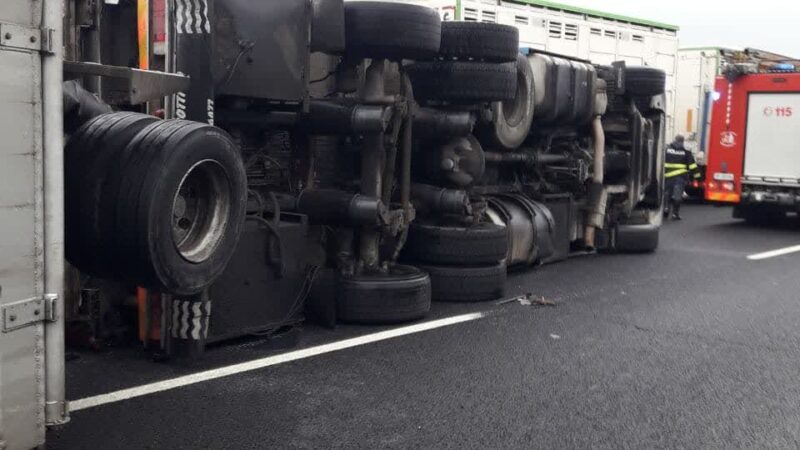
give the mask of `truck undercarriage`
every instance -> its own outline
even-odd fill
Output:
[[[178,2],[166,17],[168,37],[163,61],[149,54],[147,60],[191,79],[188,88],[165,76],[127,85],[85,64],[141,59],[129,41],[112,42],[107,24],[123,24],[133,16],[132,3],[101,7],[90,27],[76,27],[73,56],[113,53],[116,57],[78,61],[71,74],[83,82],[67,123],[77,123],[66,150],[67,259],[80,271],[74,305],[79,341],[101,342],[136,317],[139,339],[162,341],[159,347],[172,354],[170,340],[201,350],[204,343],[300,322],[304,315],[333,324],[336,320],[363,323],[400,322],[424,317],[433,301],[479,301],[502,297],[507,269],[556,261],[586,251],[651,251],[656,249],[662,196],[663,71],[619,65],[603,66],[526,49],[519,53],[516,29],[496,24],[441,23],[434,11],[413,5],[372,2],[277,2],[273,7],[254,11],[243,1],[210,2],[190,17]],[[175,119],[161,120],[128,103],[131,92],[145,90],[150,86],[149,110]],[[96,89],[100,99],[132,112],[109,113],[82,89]],[[113,321],[98,319],[84,298],[94,299]],[[279,39],[267,30],[269,25],[292,24]],[[179,90],[162,102],[157,87]]]

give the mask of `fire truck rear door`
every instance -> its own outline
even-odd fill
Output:
[[[745,181],[761,181],[796,184],[800,181],[800,93],[777,93],[753,93],[749,94],[744,169]]]

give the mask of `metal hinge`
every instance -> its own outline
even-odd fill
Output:
[[[2,312],[3,332],[8,332],[40,322],[51,322],[57,319],[55,312],[58,299],[57,294],[48,294],[43,297],[32,298],[16,302],[2,306]]]
[[[55,30],[48,28],[43,29],[27,27],[15,24],[5,23],[0,23],[0,49],[5,48],[21,50],[25,50],[38,51],[43,53],[52,54],[53,50],[52,46]]]

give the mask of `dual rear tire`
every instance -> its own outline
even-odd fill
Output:
[[[364,274],[347,277],[340,277],[337,282],[336,314],[338,319],[347,322],[366,324],[387,324],[405,322],[423,318],[431,309],[431,277],[425,272],[413,266],[395,265],[389,269],[389,273]]]
[[[438,53],[438,60],[429,62],[421,61],[407,67],[417,98],[426,101],[465,104],[513,100],[517,89],[516,61],[518,53],[519,35],[515,27],[498,24],[470,22],[442,22],[440,47]]]
[[[371,1],[345,2],[345,38],[347,55],[353,58],[385,58],[397,60],[407,59],[416,60],[432,60],[438,53],[441,45],[442,25],[439,15],[433,9],[417,5]]]
[[[81,270],[91,275],[122,280],[150,288],[181,295],[192,295],[206,288],[222,273],[236,246],[245,214],[246,178],[240,154],[228,135],[218,128],[198,123],[179,120],[162,121],[146,115],[125,112],[99,116],[87,123],[72,136],[65,153],[66,226],[66,258]]]
[[[508,234],[506,228],[487,223],[477,224],[471,227],[457,226],[447,226],[413,223],[409,231],[408,241],[402,257],[418,266],[430,275],[433,300],[447,302],[478,302],[496,299],[504,296],[506,277],[506,258],[508,250]]]

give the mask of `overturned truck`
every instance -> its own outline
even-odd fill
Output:
[[[81,296],[91,295],[104,311],[126,304],[120,298],[139,285],[139,320],[166,324],[156,337],[212,341],[296,323],[305,315],[327,322],[390,323],[423,318],[433,301],[481,301],[502,297],[507,270],[561,260],[578,251],[654,251],[658,244],[663,183],[664,72],[647,67],[605,66],[519,47],[517,29],[502,24],[441,22],[435,10],[397,3],[281,0],[259,8],[244,0],[216,0],[189,12],[181,1],[167,15],[165,73],[119,74],[103,60],[67,63],[68,78],[81,80],[71,96],[65,157],[66,254],[82,275]],[[120,31],[100,28],[84,39],[110,47],[96,52],[143,60],[129,42],[108,37]],[[122,23],[130,14],[124,5],[103,7],[104,23]],[[166,120],[146,113],[141,103],[147,100],[151,112],[162,106]],[[158,97],[174,93],[160,107]],[[79,36],[74,45],[89,47]],[[95,88],[99,98],[82,91]],[[113,111],[97,102],[113,103]]]
[[[31,448],[44,440],[44,425],[68,420],[64,391],[64,335],[71,345],[94,348],[124,342],[140,342],[160,356],[194,355],[209,343],[254,333],[263,334],[310,319],[325,323],[396,323],[420,319],[430,311],[432,301],[473,302],[502,297],[508,270],[557,261],[586,252],[649,252],[657,249],[663,196],[664,72],[646,67],[606,66],[519,47],[517,29],[497,24],[442,22],[434,10],[411,4],[332,0],[274,0],[260,5],[248,0],[142,1],[96,2],[44,0],[40,12],[22,0],[8,0],[0,12],[0,107],[8,137],[0,146],[0,172],[11,188],[0,191],[0,209],[7,232],[0,234],[0,301],[3,315],[0,356],[15,383],[2,383],[4,448]]]

